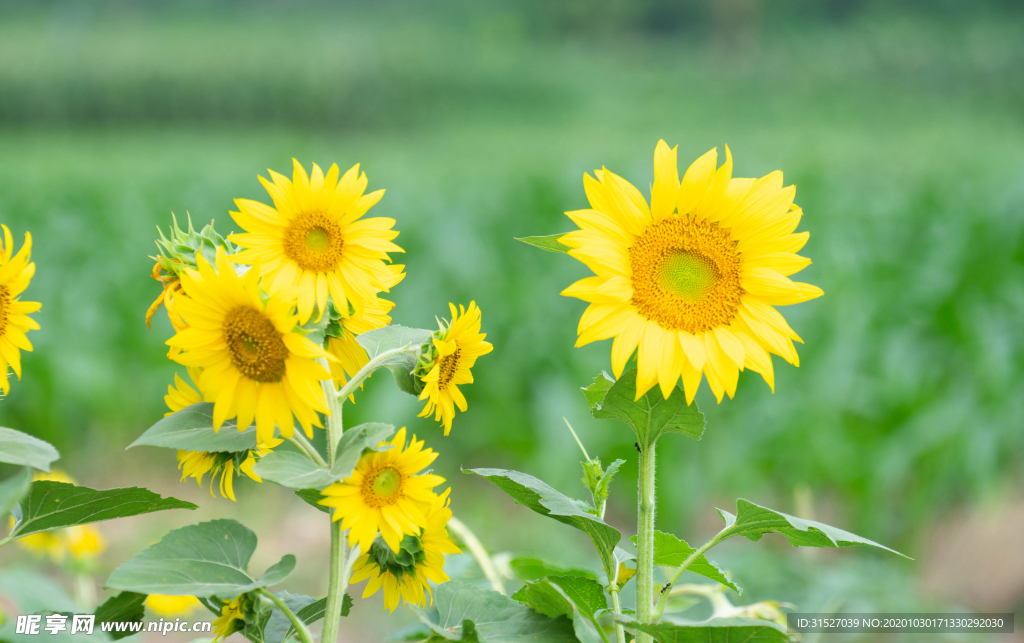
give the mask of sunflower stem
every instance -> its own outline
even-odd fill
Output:
[[[477,537],[463,522],[453,516],[448,522],[448,526],[464,543],[478,564],[494,590],[503,595],[507,595],[503,579],[495,567],[491,558]]]
[[[649,444],[644,445],[639,455],[637,550],[636,602],[637,620],[645,624],[651,623],[654,610],[653,550],[654,545],[655,499],[655,439]],[[636,643],[651,643],[653,639],[649,633],[636,632]]]
[[[378,355],[372,359],[357,372],[336,394],[339,399],[343,400],[349,397],[373,372],[379,368],[389,359],[405,352],[412,352],[418,356],[421,347],[410,345],[386,351]]]
[[[282,600],[264,588],[259,589],[260,594],[267,598],[272,602],[288,617],[303,643],[313,643],[313,637],[305,623],[294,614]]]
[[[294,445],[305,455],[319,466],[324,468],[328,468],[327,464],[313,446],[301,433],[295,433],[292,438],[287,439]]]
[[[333,515],[330,524],[330,555],[327,603],[320,643],[335,643],[338,636],[343,600],[348,583],[348,579],[345,573],[347,548],[340,521],[333,520]],[[335,394],[333,379],[328,379],[321,382],[330,412],[326,422],[328,454],[328,462],[332,467],[335,461],[337,446],[343,434],[343,404],[348,395]],[[318,360],[325,368],[329,368],[324,360]]]
[[[619,593],[621,591],[617,588],[617,580],[612,582],[609,588],[609,594],[611,597],[613,611],[614,625],[617,639],[617,643],[626,643],[625,638],[625,631],[623,626],[619,619],[623,616],[622,614]]]

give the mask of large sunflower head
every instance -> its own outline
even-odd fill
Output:
[[[351,476],[324,489],[321,505],[335,508],[332,520],[342,520],[341,530],[349,529],[349,545],[359,544],[362,551],[368,552],[379,530],[385,543],[394,551],[398,551],[404,535],[418,535],[427,522],[425,512],[436,497],[431,489],[444,482],[444,478],[430,473],[418,474],[436,459],[437,455],[432,449],[423,449],[424,443],[414,437],[406,446],[406,431],[403,426],[388,444],[392,448],[382,451],[371,451],[361,458]]]
[[[9,394],[8,367],[12,368],[19,380],[21,376],[20,350],[32,351],[33,347],[26,336],[27,331],[40,328],[38,324],[27,315],[37,311],[41,308],[41,303],[20,301],[18,298],[27,287],[35,271],[35,264],[30,261],[32,244],[31,235],[27,232],[22,248],[15,254],[12,234],[6,225],[2,225],[4,237],[0,252],[0,387],[4,395]]]
[[[798,366],[799,361],[792,341],[801,341],[774,306],[799,303],[820,296],[823,291],[812,285],[792,281],[787,277],[810,264],[810,260],[796,254],[808,240],[808,232],[794,233],[803,212],[794,203],[795,187],[785,187],[779,170],[759,179],[732,178],[732,158],[727,146],[725,163],[717,168],[717,150],[711,150],[692,164],[680,182],[675,151],[659,140],[654,159],[655,177],[650,205],[633,185],[604,168],[583,179],[591,209],[566,213],[581,228],[558,239],[596,275],[578,281],[561,293],[590,302],[579,323],[577,346],[613,337],[612,368],[618,377],[634,351],[638,350],[637,399],[658,383],[666,399],[682,376],[687,402],[691,402],[704,375],[717,399],[734,395],[740,371],[747,367],[761,374],[774,391],[771,352]]]
[[[493,345],[485,341],[486,334],[480,333],[481,323],[481,313],[474,301],[467,309],[461,305],[458,309],[450,303],[451,320],[448,324],[443,321],[422,355],[414,373],[424,385],[419,399],[428,401],[418,417],[427,417],[434,412],[435,420],[443,422],[445,435],[449,435],[456,406],[465,413],[468,403],[457,386],[474,382],[471,370],[477,359],[493,350]]]
[[[385,608],[393,612],[403,599],[424,608],[428,600],[432,601],[430,582],[441,583],[450,580],[443,570],[444,554],[462,553],[447,533],[446,526],[452,514],[448,504],[449,489],[434,499],[425,515],[426,523],[419,537],[408,535],[404,536],[397,554],[380,538],[375,540],[369,551],[360,556],[354,566],[351,583],[369,579],[363,593],[363,598],[367,598],[383,588]]]
[[[298,420],[307,435],[312,438],[311,425],[321,426],[317,412],[329,413],[320,381],[331,375],[314,360],[318,358],[334,359],[296,330],[297,319],[293,312],[295,299],[294,291],[281,291],[264,299],[261,295],[258,270],[250,270],[240,277],[223,249],[218,248],[216,258],[216,270],[201,256],[197,258],[198,270],[186,270],[180,275],[186,296],[175,306],[188,326],[166,342],[181,351],[172,358],[181,364],[202,369],[197,383],[206,400],[214,403],[213,421],[217,429],[229,418],[236,417],[239,431],[256,422],[259,443],[273,438],[275,422],[284,438],[294,435],[293,417]]]
[[[332,165],[326,175],[315,163],[310,176],[294,158],[293,180],[270,170],[272,182],[259,177],[274,202],[273,207],[248,199],[235,200],[239,211],[230,214],[246,232],[232,235],[229,239],[246,249],[232,257],[238,263],[259,265],[260,274],[266,276],[269,292],[275,293],[284,288],[299,286],[298,309],[301,323],[306,323],[315,308],[324,313],[329,295],[344,316],[351,311],[359,314],[378,292],[387,291],[404,277],[400,266],[389,266],[389,252],[404,252],[391,241],[399,234],[391,228],[396,221],[389,218],[360,219],[383,195],[383,189],[364,195],[368,180],[357,164],[340,178],[337,165]]]

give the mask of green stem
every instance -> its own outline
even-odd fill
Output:
[[[727,537],[728,528],[716,534],[713,538],[696,550],[689,556],[683,562],[675,571],[662,591],[657,603],[656,608],[655,618],[659,620],[664,613],[668,601],[667,597],[671,588],[692,563],[714,546]]]
[[[326,611],[321,636],[321,643],[333,643],[337,641],[344,595],[348,582],[345,572],[347,548],[345,542],[345,536],[341,528],[341,521],[330,521],[330,552],[329,575]],[[333,380],[323,380],[322,385],[331,415],[327,417],[327,428],[328,460],[332,467],[335,461],[337,446],[343,434],[343,403],[347,395],[335,394]]]
[[[259,593],[270,600],[288,617],[303,643],[313,643],[313,637],[305,623],[299,619],[288,607],[284,602],[264,588],[260,588]]]
[[[292,438],[287,439],[299,449],[302,453],[319,466],[323,468],[328,468],[327,464],[313,446],[301,433],[295,433]]]
[[[502,578],[494,566],[491,558],[475,534],[463,523],[453,516],[449,521],[447,526],[462,540],[478,564],[494,590],[503,595],[507,595]]]
[[[609,589],[609,593],[611,597],[613,611],[614,625],[617,639],[617,643],[625,643],[625,631],[623,625],[619,620],[622,616],[622,614],[619,593],[619,589]],[[617,581],[613,581],[612,586],[616,586]]]
[[[381,353],[372,359],[363,367],[339,390],[336,397],[340,400],[344,400],[354,393],[357,388],[376,370],[382,366],[389,359],[405,352],[412,352],[418,356],[421,346],[414,346],[410,345],[394,349]]]
[[[654,609],[653,550],[654,546],[655,496],[655,440],[644,446],[639,456],[637,551],[636,602],[637,620],[645,624],[654,622],[652,618]],[[652,643],[652,635],[641,632],[636,632],[636,643]]]

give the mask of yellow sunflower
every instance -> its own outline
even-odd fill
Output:
[[[445,479],[433,474],[415,475],[432,463],[438,455],[432,450],[423,448],[425,442],[416,440],[415,434],[406,447],[406,430],[403,426],[389,443],[392,448],[382,451],[371,451],[360,459],[351,477],[328,486],[322,493],[326,497],[318,503],[335,509],[331,520],[342,520],[342,530],[349,529],[349,546],[358,543],[362,551],[368,552],[378,530],[387,546],[398,552],[404,534],[418,535],[426,523],[425,512],[436,497],[431,490]]]
[[[31,534],[18,540],[21,546],[41,557],[48,557],[55,562],[60,563],[68,556],[75,561],[79,561],[93,559],[105,550],[105,543],[98,529],[92,525],[80,525],[61,529]],[[47,473],[36,471],[32,481],[51,481],[75,484],[74,480],[66,473],[56,468]]]
[[[27,287],[35,271],[35,264],[30,261],[32,242],[30,233],[26,233],[25,241],[20,251],[15,254],[12,234],[6,225],[3,225],[4,239],[0,251],[0,370],[0,387],[4,395],[9,394],[8,366],[12,367],[19,380],[21,376],[20,350],[32,351],[33,347],[25,335],[27,331],[40,328],[38,324],[27,315],[40,309],[41,303],[19,301],[18,297]]]
[[[236,475],[244,474],[256,482],[262,482],[262,478],[255,473],[253,468],[257,460],[266,455],[284,441],[280,439],[272,438],[257,444],[257,449],[249,450],[245,458],[236,466],[236,453],[214,453],[197,451],[177,450],[178,467],[182,472],[181,481],[193,476],[201,487],[206,474],[211,473],[211,495],[213,495],[215,478],[220,474],[220,496],[236,501],[233,491],[233,480]],[[203,401],[202,395],[183,380],[179,375],[175,373],[175,385],[168,387],[168,394],[164,398],[170,410],[165,417],[184,408]],[[189,368],[189,373],[193,381],[199,380],[199,369]]]
[[[360,219],[383,195],[383,190],[364,195],[368,180],[357,164],[339,179],[338,165],[332,165],[326,176],[315,163],[310,177],[294,158],[293,180],[270,170],[272,182],[259,178],[274,202],[274,208],[248,198],[235,200],[239,212],[231,212],[233,219],[248,232],[230,235],[228,239],[246,249],[232,257],[238,263],[257,265],[272,294],[291,286],[299,286],[298,310],[301,323],[306,323],[315,308],[324,313],[329,295],[343,315],[349,315],[349,305],[358,315],[379,291],[387,291],[404,277],[399,265],[396,270],[389,266],[389,252],[405,252],[391,241],[399,234],[391,228],[396,222],[389,218]]]
[[[419,399],[428,401],[418,417],[428,417],[433,412],[436,420],[444,424],[444,436],[449,434],[455,413],[455,407],[464,412],[467,408],[467,401],[456,385],[473,383],[471,370],[478,357],[489,353],[494,349],[491,343],[484,341],[486,334],[480,333],[481,313],[475,302],[471,302],[468,310],[461,306],[457,310],[454,304],[449,303],[452,319],[447,325],[442,321],[440,330],[435,333],[432,341],[433,349],[422,357],[415,372],[424,386]]]
[[[571,249],[568,253],[588,266],[596,275],[578,281],[561,293],[590,302],[579,323],[577,346],[614,337],[611,363],[618,378],[630,357],[638,348],[637,399],[658,383],[666,399],[681,376],[688,402],[692,401],[704,374],[719,403],[725,393],[734,396],[739,372],[747,367],[761,374],[774,391],[772,352],[798,367],[799,361],[792,341],[801,341],[774,306],[801,303],[824,294],[814,285],[791,281],[788,277],[810,264],[810,260],[796,254],[807,242],[809,232],[794,233],[803,212],[794,204],[795,186],[785,187],[779,170],[759,179],[732,178],[732,158],[727,146],[725,163],[717,169],[717,150],[711,150],[693,163],[679,181],[675,149],[660,140],[655,151],[651,205],[629,182],[605,169],[584,176],[584,187],[592,209],[565,213],[581,228],[558,239]]]
[[[149,594],[144,602],[145,606],[160,616],[176,616],[187,615],[201,605],[198,599],[193,596],[174,596]]]
[[[364,348],[356,341],[355,336],[391,324],[391,318],[388,313],[394,308],[394,303],[376,297],[366,302],[362,313],[342,318],[341,322],[343,333],[341,337],[329,336],[327,351],[337,359],[330,364],[330,371],[335,384],[339,389],[347,383],[348,379],[368,363],[369,358]]]
[[[206,401],[214,403],[214,427],[218,430],[225,420],[236,416],[239,431],[244,430],[255,420],[259,442],[266,442],[274,436],[275,421],[284,438],[294,435],[293,417],[298,420],[307,436],[312,437],[311,425],[322,426],[317,412],[329,413],[320,381],[330,377],[329,372],[316,362],[317,358],[335,359],[296,330],[293,291],[280,291],[263,302],[260,291],[258,270],[250,270],[240,277],[222,248],[218,248],[216,272],[201,256],[197,258],[198,270],[185,270],[181,276],[183,287],[188,296],[179,300],[175,308],[188,325],[166,343],[183,351],[172,358],[181,364],[202,369],[197,383]]]
[[[213,621],[212,628],[215,633],[214,643],[224,639],[245,627],[245,614],[252,611],[254,601],[247,593],[230,600],[223,600],[224,605],[221,609],[221,615]]]
[[[403,600],[425,608],[428,598],[432,604],[430,582],[441,583],[450,580],[443,570],[445,554],[462,553],[447,533],[446,526],[452,515],[448,499],[450,489],[446,489],[441,495],[435,498],[426,513],[426,523],[419,537],[405,536],[402,542],[403,546],[397,555],[380,540],[376,540],[369,551],[361,555],[354,565],[351,583],[355,583],[368,579],[362,598],[367,598],[383,588],[385,608],[393,612]]]

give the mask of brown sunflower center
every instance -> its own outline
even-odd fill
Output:
[[[740,259],[734,242],[727,232],[714,223],[692,217],[669,217],[648,227],[630,249],[633,289],[632,304],[641,315],[668,330],[682,330],[692,333],[702,333],[719,326],[728,325],[736,315],[742,293],[739,278]]]
[[[5,331],[8,324],[10,309],[10,296],[8,288],[4,285],[0,285],[0,336],[2,336]]]
[[[439,364],[439,372],[438,385],[439,389],[444,389],[453,378],[457,371],[460,359],[461,349],[457,347],[454,352],[442,358]]]
[[[284,232],[284,253],[304,270],[314,272],[328,272],[336,270],[340,265],[344,243],[343,227],[338,220],[321,211],[303,212],[293,218]]]
[[[371,507],[378,507],[396,503],[402,487],[403,477],[400,471],[393,467],[387,466],[377,470],[365,477],[361,490],[364,501]]]
[[[259,382],[280,382],[286,373],[285,361],[289,354],[288,350],[274,324],[262,312],[247,306],[239,306],[226,314],[223,326],[224,338],[232,357],[232,362],[246,377]]]

